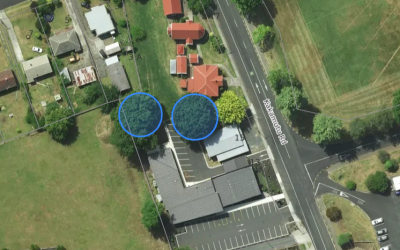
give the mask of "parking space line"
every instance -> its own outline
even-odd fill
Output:
[[[263,230],[265,240],[267,240],[264,229]]]
[[[213,241],[214,250],[216,250],[215,243]]]
[[[214,223],[215,229],[216,227],[216,225],[215,220],[213,221]]]
[[[259,216],[261,216],[260,213],[258,205],[257,208]]]
[[[250,243],[247,233],[246,235],[248,242],[249,245]]]
[[[246,211],[248,219],[249,219],[249,215],[246,207]]]
[[[196,227],[199,233],[199,231],[198,224],[196,224]]]
[[[281,233],[282,236],[283,234],[282,229],[280,225],[279,225]]]
[[[258,230],[257,229],[258,238],[259,236],[259,241],[261,241],[260,235]]]
[[[242,246],[244,246],[245,245],[243,239],[242,235],[240,235],[242,242]]]
[[[266,214],[264,206],[264,204],[262,204],[262,209],[263,207],[264,214]]]
[[[289,235],[288,230],[286,226],[284,228],[286,229],[286,233],[288,236],[288,233]]]
[[[231,249],[233,249],[233,246],[231,238],[229,238],[230,240],[231,245]]]
[[[225,242],[226,249],[228,249],[225,239],[224,240],[224,244]]]
[[[187,153],[176,153],[177,155],[182,154],[189,154]]]
[[[237,248],[239,245],[236,237],[235,235],[236,244],[237,242]]]
[[[209,246],[209,244],[207,244],[208,248],[208,250],[211,250]]]
[[[181,164],[181,166],[191,166],[191,164]]]
[[[268,227],[269,235],[270,233],[270,238],[269,239],[273,238],[272,237],[270,229]]]
[[[209,224],[209,229],[211,229],[210,223],[209,222],[207,218],[208,226]]]
[[[240,210],[241,215],[243,220],[244,220],[242,212],[242,210]]]
[[[271,212],[271,211],[269,203],[267,203],[269,208],[270,214]]]
[[[196,245],[196,250],[198,250],[197,246]]]
[[[234,220],[236,223],[236,220],[234,212],[232,213],[233,215]]]
[[[204,250],[203,244],[202,246],[202,250]]]
[[[255,243],[256,242],[254,236],[253,232],[252,231],[253,242]]]
[[[221,241],[217,241],[219,242],[220,250],[222,250],[222,248],[220,242]]]
[[[205,228],[204,223],[200,223],[203,225],[203,229],[205,230]]]
[[[275,226],[274,225],[274,230],[276,235],[274,236],[277,237],[277,234]]]
[[[192,228],[192,233],[194,233],[192,225],[190,223],[191,230]]]
[[[255,217],[253,209],[253,207],[251,207],[252,213],[253,213],[253,217]]]
[[[275,211],[277,211],[277,206],[275,202],[274,203]]]

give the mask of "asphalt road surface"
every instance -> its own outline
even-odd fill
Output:
[[[264,105],[263,100],[270,99],[271,105],[275,108],[275,98],[269,86],[268,91],[263,84],[267,84],[267,79],[253,46],[241,17],[237,10],[233,4],[223,0],[218,0],[216,14],[223,33],[226,39],[227,45],[237,67],[250,101],[253,105],[258,117],[260,128],[275,158],[275,162],[289,197],[297,214],[307,228],[312,238],[316,249],[320,250],[325,249],[334,249],[334,247],[317,208],[313,194],[313,186],[307,176],[307,172],[302,164],[303,161],[297,148],[298,143],[314,149],[315,146],[295,134],[283,119],[281,114],[277,109],[273,108],[277,122],[281,127],[282,133],[286,135],[287,144],[281,145],[280,141]]]
[[[25,0],[0,0],[0,10],[2,10],[11,6],[15,5],[24,1],[27,1]]]

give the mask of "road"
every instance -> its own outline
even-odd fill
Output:
[[[303,222],[311,235],[315,246],[317,250],[328,249],[334,249],[334,247],[317,208],[313,194],[313,187],[308,177],[306,170],[302,164],[303,160],[300,155],[297,145],[301,144],[316,150],[322,150],[318,146],[310,143],[294,133],[284,120],[280,112],[274,109],[277,122],[281,127],[282,132],[286,137],[287,144],[282,145],[265,108],[263,101],[269,98],[273,108],[275,105],[275,98],[270,88],[266,89],[263,83],[267,83],[267,79],[247,31],[244,23],[240,15],[234,5],[224,0],[217,0],[217,6],[216,15],[219,22],[228,47],[242,79],[244,87],[249,99],[257,113],[259,125],[270,148],[287,193],[296,213]]]
[[[2,10],[11,6],[15,5],[24,1],[27,1],[25,0],[1,0],[0,3],[0,10]]]

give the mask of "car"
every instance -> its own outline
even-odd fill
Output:
[[[85,2],[81,2],[81,6],[85,8],[90,9],[90,4]]]
[[[398,190],[395,192],[396,196],[400,196],[400,190]]]
[[[382,229],[377,231],[377,235],[380,235],[387,234],[387,232],[388,232],[386,228]]]
[[[383,223],[383,218],[377,218],[379,219],[375,219],[371,221],[372,225],[374,226],[378,224]]]
[[[379,236],[378,239],[379,243],[380,242],[384,241],[388,239],[388,236],[386,235],[382,235],[384,236]]]
[[[390,249],[390,245],[386,245],[388,246],[381,247],[380,250],[389,250]]]
[[[43,50],[41,48],[37,47],[32,47],[32,51],[40,53],[42,53]]]

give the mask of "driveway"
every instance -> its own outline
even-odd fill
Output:
[[[291,216],[289,209],[286,207],[280,209],[272,202],[270,202],[241,209],[231,212],[211,217],[184,225],[184,233],[176,236],[179,246],[188,246],[195,250],[224,250],[240,248],[288,236],[289,234],[285,224],[288,223]]]

